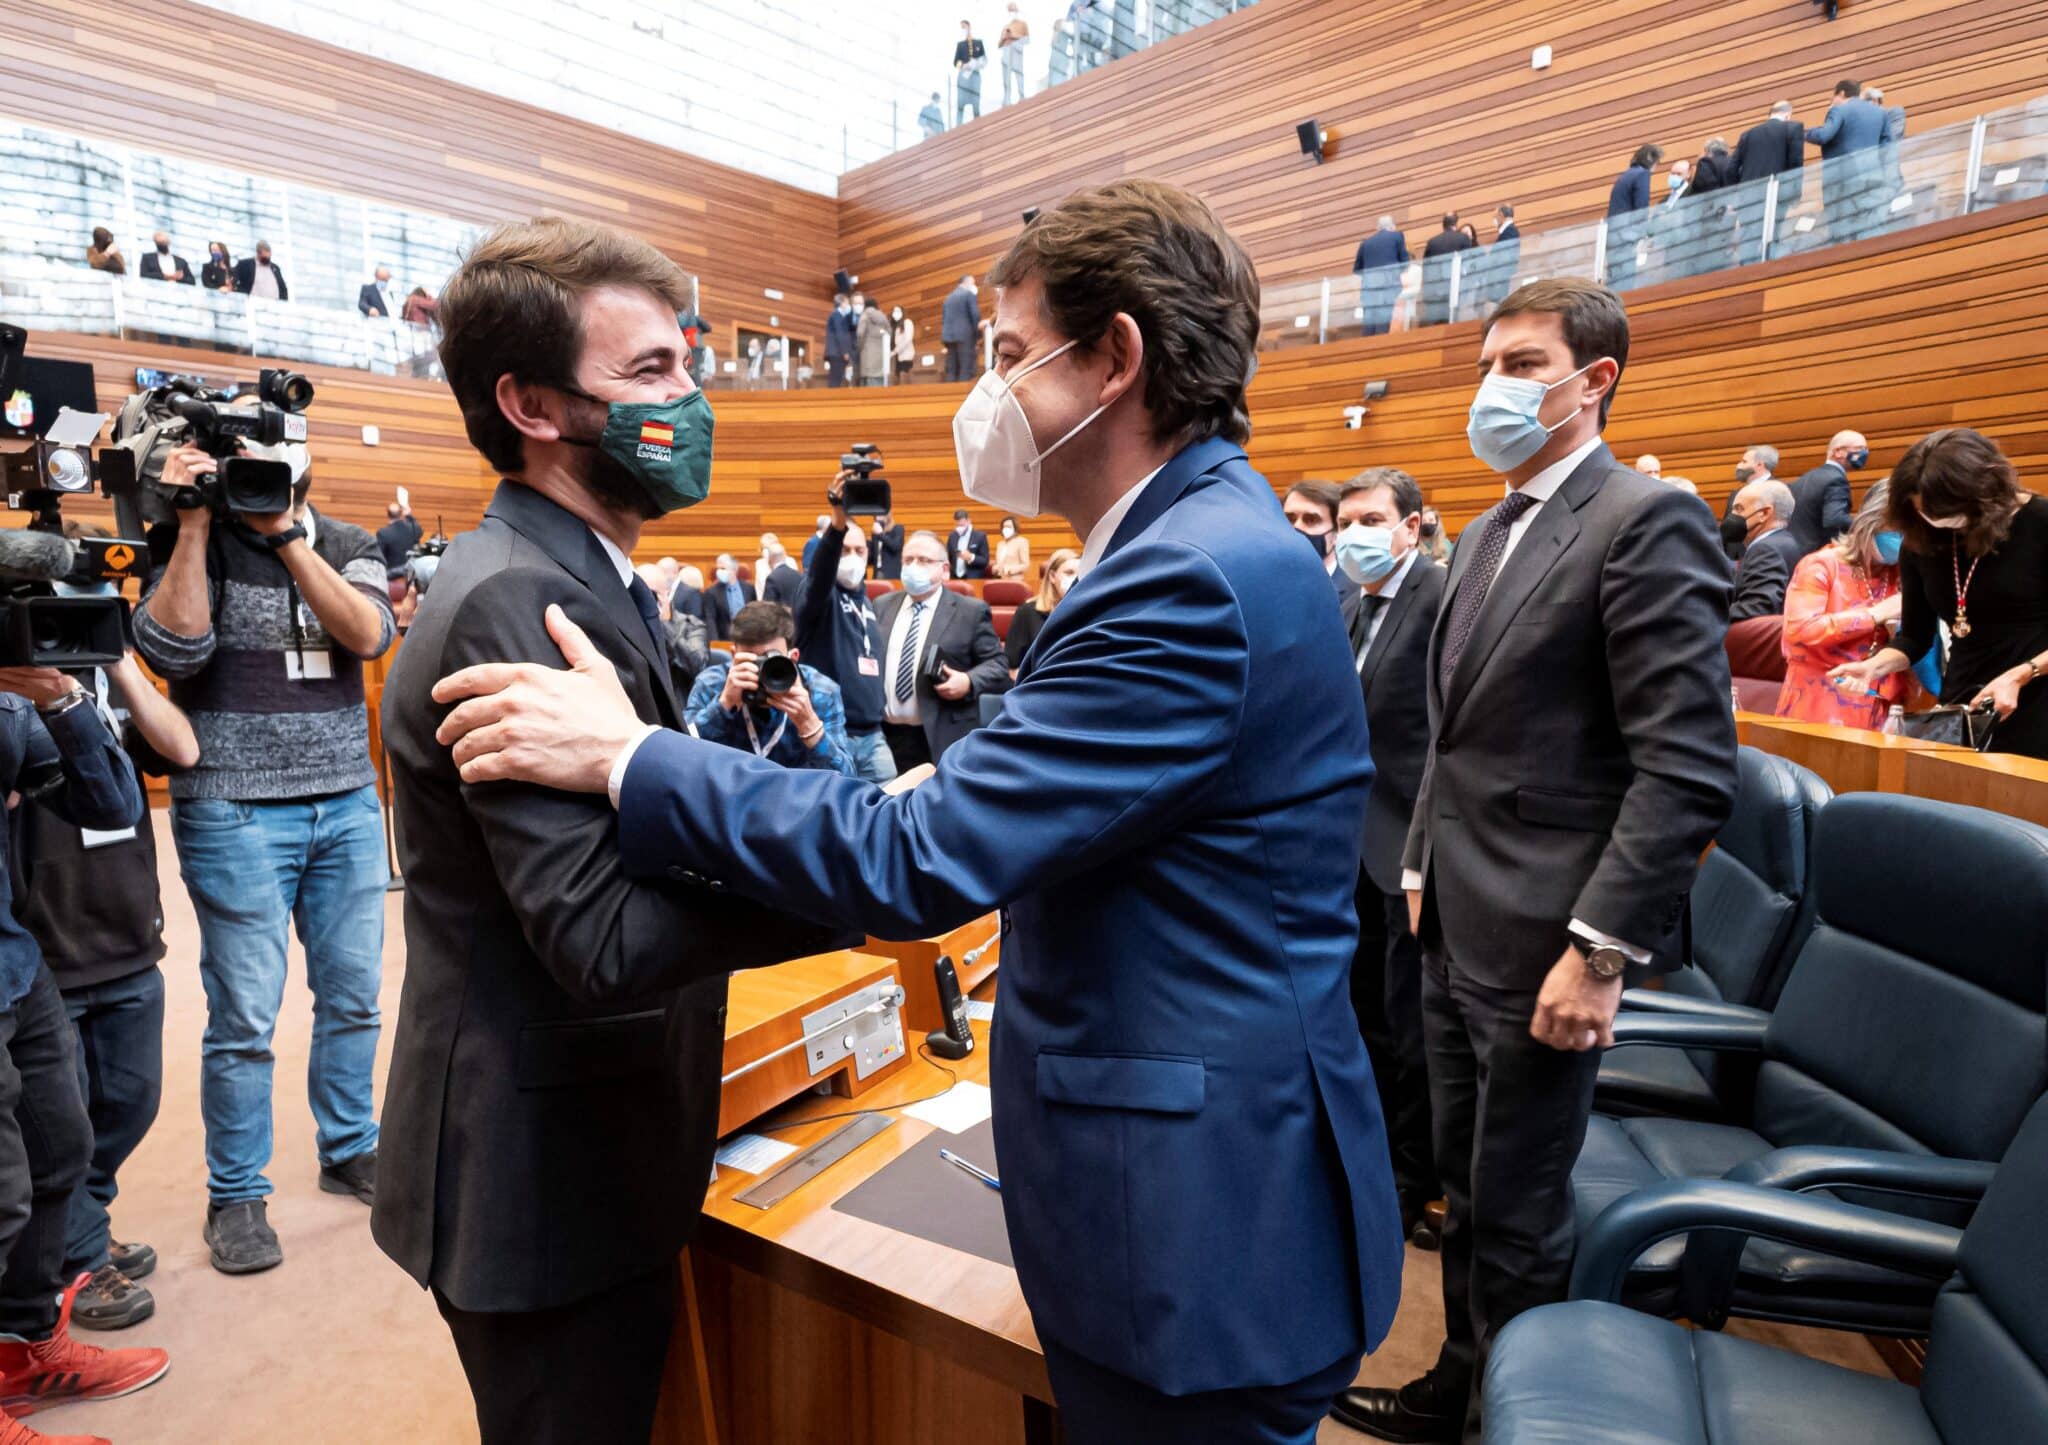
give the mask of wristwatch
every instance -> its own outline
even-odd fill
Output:
[[[46,720],[53,719],[84,705],[90,701],[92,695],[81,686],[68,691],[56,701],[48,705],[36,704],[36,710],[39,716]]]
[[[1597,979],[1605,981],[1621,976],[1631,960],[1621,949],[1610,945],[1596,943],[1582,934],[1572,933],[1571,940],[1585,956],[1588,972]]]

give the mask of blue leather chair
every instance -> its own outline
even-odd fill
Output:
[[[1481,1398],[1485,1441],[1501,1445],[1567,1441],[1577,1445],[1749,1445],[1761,1441],[1836,1441],[1867,1445],[2008,1445],[2048,1439],[2048,1230],[2048,1103],[2037,1103],[2000,1164],[1967,1230],[1842,1203],[1719,1181],[1675,1181],[1632,1195],[1605,1213],[1581,1245],[1569,1302],[1527,1311],[1502,1329],[1491,1355]],[[1686,1329],[1612,1304],[1639,1252],[1676,1232],[1722,1229],[1772,1240],[1784,1247],[1843,1255],[1884,1271],[1949,1279],[1934,1305],[1926,1367],[1920,1389],[1718,1333]],[[1922,1158],[1871,1152],[1861,1162],[1873,1176],[1893,1167],[1910,1174]]]
[[[1837,797],[1819,815],[1814,860],[1817,919],[1772,1013],[1630,1013],[1617,1019],[1617,1038],[1751,1054],[1758,1059],[1753,1107],[1741,1122],[1594,1116],[1572,1178],[1580,1236],[1614,1200],[1670,1179],[1725,1179],[1803,1190],[1836,1188],[1850,1201],[1958,1226],[1966,1220],[1985,1164],[2001,1155],[2048,1078],[2048,830],[1993,812],[1895,795],[1851,794]],[[1713,1234],[1659,1242],[1631,1270],[1625,1298],[1642,1308],[1714,1327],[1733,1314],[1893,1333],[1924,1333],[1934,1293],[1924,1280],[1764,1238],[1739,1247]],[[1926,1159],[1925,1177],[1867,1182],[1832,1156],[1841,1148],[1892,1150]]]
[[[1701,865],[1690,896],[1693,965],[1668,976],[1663,990],[1628,990],[1622,1007],[1667,1012],[1707,1012],[1722,1004],[1767,1010],[1776,1003],[1786,974],[1812,927],[1814,911],[1809,875],[1815,820],[1833,794],[1823,779],[1802,766],[1751,747],[1738,750],[1738,790],[1733,811]],[[1595,1099],[1597,1112],[1618,1116],[1651,1115],[1715,1119],[1746,1116],[1755,1075],[1754,1059],[1665,1047],[1633,1046],[1611,1049],[1601,1063]]]

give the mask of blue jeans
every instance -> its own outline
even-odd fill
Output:
[[[892,754],[885,742],[882,731],[878,728],[871,732],[858,734],[849,731],[847,735],[848,751],[854,763],[857,776],[878,785],[889,782],[897,776],[897,769]]]
[[[263,1171],[272,1155],[272,1037],[285,985],[288,926],[294,923],[307,957],[307,982],[315,1001],[307,1088],[323,1167],[360,1156],[377,1146],[372,1077],[381,1024],[379,1008],[386,861],[379,804],[373,786],[317,800],[250,803],[212,799],[178,800],[172,811],[173,835],[201,932],[200,969],[210,1009],[203,1042],[201,1099],[211,1200],[220,1205],[266,1197],[272,1188]]]
[[[92,1130],[92,1155],[86,1177],[71,1197],[65,1251],[65,1279],[97,1270],[109,1263],[110,1226],[109,1206],[117,1194],[116,1173],[155,1122],[161,1097],[164,984],[161,972],[155,965],[125,977],[63,991],[63,1008],[78,1038],[78,1081]]]

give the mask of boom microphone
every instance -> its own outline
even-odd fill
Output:
[[[27,528],[0,528],[0,577],[9,580],[51,582],[66,580],[77,566],[77,548],[72,541],[57,533]]]

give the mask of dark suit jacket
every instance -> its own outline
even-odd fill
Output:
[[[960,537],[957,528],[946,533],[946,546],[949,578],[985,578],[988,572],[989,558],[989,546],[986,532],[970,528],[967,538],[967,559],[964,571],[960,570],[957,559]]]
[[[235,291],[246,295],[252,292],[257,262],[252,255],[236,262],[233,271]],[[273,261],[268,264],[278,286],[278,300],[289,300],[289,292],[280,268]]]
[[[1423,255],[1427,258],[1470,249],[1474,246],[1473,238],[1459,228],[1441,232],[1431,237],[1425,245]]]
[[[1845,471],[1833,463],[1825,462],[1790,484],[1794,500],[1794,512],[1788,527],[1798,542],[1802,556],[1818,549],[1847,530],[1853,518],[1850,484]]]
[[[1629,166],[1618,176],[1611,189],[1607,214],[1611,217],[1646,210],[1650,201],[1649,169],[1641,166]]]
[[[1885,142],[1886,112],[1875,103],[1858,98],[1851,100],[1837,100],[1821,125],[1806,131],[1806,141],[1820,147],[1824,160],[1875,148]]]
[[[200,274],[200,283],[205,289],[218,290],[223,286],[232,286],[234,282],[234,273],[232,267],[210,260],[202,266]]]
[[[936,589],[938,609],[927,626],[916,686],[921,721],[934,762],[980,724],[979,696],[1005,694],[1011,685],[1008,662],[994,630],[991,611],[985,602],[950,592],[942,586]],[[940,698],[925,673],[933,653],[952,669],[969,673],[972,684],[968,696],[956,702]],[[875,631],[885,656],[898,615],[909,594],[897,589],[875,600]]]
[[[407,967],[384,1111],[373,1235],[389,1256],[464,1311],[533,1311],[567,1303],[672,1262],[692,1230],[710,1170],[718,1106],[727,972],[838,947],[831,932],[688,879],[631,879],[616,847],[617,821],[607,799],[511,783],[464,785],[434,731],[449,711],[429,696],[438,678],[472,662],[560,662],[541,620],[546,605],[558,602],[616,667],[643,720],[677,727],[682,715],[653,641],[605,552],[584,524],[534,491],[502,482],[481,526],[452,544],[389,679],[381,715],[393,771],[405,897]]]
[[[791,564],[774,568],[765,580],[760,593],[764,600],[780,602],[794,609],[802,588],[804,574]]]
[[[1402,864],[1424,875],[1421,940],[1491,987],[1534,990],[1564,951],[1572,918],[1654,954],[1665,969],[1683,961],[1681,924],[1700,854],[1732,810],[1736,779],[1730,669],[1724,648],[1731,579],[1709,512],[1679,490],[1623,467],[1602,444],[1537,512],[1491,585],[1448,690],[1438,679],[1446,622],[1475,547],[1461,545],[1454,555],[1428,665],[1433,745]]]
[[[956,67],[964,65],[973,59],[985,59],[985,47],[983,41],[978,38],[956,41],[953,60]]]
[[[1736,589],[1729,615],[1731,623],[1761,616],[1782,615],[1787,587],[1797,564],[1808,553],[1788,525],[1753,541],[1744,549],[1736,570]]]
[[[871,533],[869,538],[872,575],[879,580],[899,580],[901,575],[902,553],[906,538],[906,528],[901,524],[896,524],[878,533]]]
[[[945,298],[942,304],[941,341],[947,343],[972,342],[977,338],[980,322],[977,294],[963,286],[956,286]]]
[[[385,297],[381,296],[378,286],[374,283],[366,283],[360,288],[358,302],[359,312],[367,316],[373,314],[388,317],[393,314],[387,307]]]
[[[1427,668],[1430,636],[1443,600],[1446,572],[1419,553],[1391,600],[1359,674],[1366,712],[1374,776],[1366,807],[1362,865],[1375,887],[1386,893],[1400,892],[1402,856],[1428,754],[1429,732]],[[1360,590],[1354,586],[1342,609],[1348,635],[1355,637],[1365,607]]]
[[[1784,176],[1780,183],[1781,211],[1788,193],[1795,199],[1799,193],[1805,154],[1805,129],[1795,120],[1768,119],[1746,130],[1739,139],[1734,154],[1738,179],[1742,182],[1760,181],[1774,174]]]
[[[826,324],[826,341],[825,352],[828,357],[843,357],[851,360],[856,350],[856,319],[850,310],[843,315],[836,307],[829,313]]]
[[[167,280],[167,276],[163,268],[159,254],[152,249],[141,257],[139,272],[141,279]],[[173,253],[170,258],[172,274],[182,272],[182,278],[179,284],[196,284],[195,272],[184,258]]]
[[[1358,272],[1384,266],[1408,263],[1411,258],[1403,235],[1398,231],[1376,231],[1360,242],[1355,255],[1353,270]]]
[[[1702,194],[1718,190],[1734,184],[1737,178],[1737,166],[1733,157],[1704,154],[1694,162],[1689,194]]]
[[[733,610],[729,608],[725,586],[713,579],[702,593],[702,613],[713,640],[730,640]],[[737,584],[741,590],[742,606],[759,599],[753,583],[742,581]]]
[[[672,615],[685,615],[705,619],[704,595],[699,589],[679,580],[671,591],[670,604]]]

